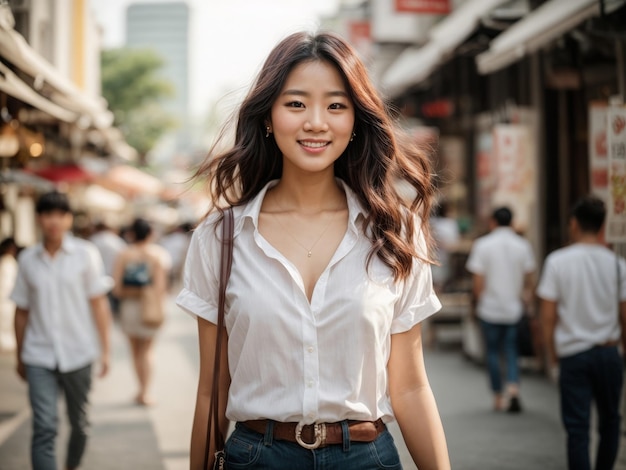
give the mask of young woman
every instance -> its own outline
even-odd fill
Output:
[[[428,231],[419,218],[429,213],[433,190],[426,155],[400,143],[387,111],[354,50],[336,35],[296,33],[279,43],[268,57],[253,88],[239,109],[234,147],[223,153],[212,151],[197,174],[207,180],[216,207],[195,231],[187,259],[184,288],[176,302],[198,319],[201,368],[191,446],[191,469],[202,469],[213,368],[218,296],[221,212],[226,205],[234,207],[235,227],[233,266],[227,289],[226,324],[228,343],[224,348],[220,391],[225,398],[221,415],[224,431],[229,420],[237,423],[225,446],[227,468],[311,469],[315,468],[360,469],[401,469],[399,456],[385,423],[397,419],[412,457],[420,470],[450,468],[444,433],[423,363],[420,322],[441,307],[433,291],[427,248]],[[395,192],[394,181],[405,179],[415,188],[416,198],[409,205]]]
[[[139,388],[135,401],[138,405],[150,405],[155,403],[149,394],[149,388],[152,376],[152,353],[154,336],[159,331],[157,327],[147,326],[142,323],[142,307],[140,297],[140,289],[149,284],[154,287],[154,292],[161,297],[159,301],[164,303],[167,290],[167,272],[169,268],[169,255],[159,246],[152,242],[152,228],[148,222],[142,219],[136,219],[130,228],[131,242],[128,248],[121,252],[116,259],[113,274],[115,285],[113,292],[116,298],[120,299],[120,324],[123,331],[129,338],[135,372],[137,377]]]

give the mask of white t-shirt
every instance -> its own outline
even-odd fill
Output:
[[[520,319],[523,312],[523,306],[521,297],[524,285],[524,277],[535,270],[535,259],[532,248],[529,242],[517,234],[509,227],[498,227],[488,234],[475,241],[469,256],[466,267],[471,273],[484,276],[485,283],[484,290],[478,301],[477,312],[479,318],[489,322],[503,324],[514,324]]]
[[[537,293],[540,298],[557,302],[558,320],[555,331],[555,345],[557,356],[563,357],[575,354],[589,349],[595,345],[620,339],[620,331],[617,296],[617,271],[616,254],[602,245],[577,243],[568,247],[554,251],[546,259]],[[626,262],[620,256],[619,261],[621,282],[620,297],[621,301],[626,301]]]
[[[18,261],[18,275],[11,297],[17,306],[29,312],[21,358],[24,364],[52,369],[58,368],[61,372],[73,371],[85,366],[97,359],[100,350],[97,332],[89,300],[104,295],[112,288],[113,280],[105,275],[100,254],[95,246],[89,242],[66,235],[61,248],[52,258],[41,244],[25,249],[20,255]]]
[[[254,200],[244,206],[234,208],[235,234],[232,271],[227,288],[226,307],[226,327],[229,335],[228,354],[231,381],[226,414],[229,420],[241,421],[265,418],[283,422],[332,422],[348,419],[359,420],[394,419],[389,398],[386,367],[390,352],[391,334],[407,331],[442,307],[433,291],[429,265],[415,260],[413,274],[403,282],[394,282],[391,270],[375,255],[367,273],[365,262],[372,244],[361,229],[365,213],[353,192],[344,184],[349,212],[348,229],[329,264],[318,280],[309,303],[300,274],[291,262],[263,238],[258,229],[259,211],[269,183]],[[184,288],[177,298],[177,304],[190,313],[216,324],[221,243],[215,231],[215,216],[209,216],[194,233],[187,258],[184,275]]]

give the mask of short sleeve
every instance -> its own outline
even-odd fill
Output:
[[[481,254],[481,245],[479,240],[476,240],[470,252],[466,265],[466,269],[470,272],[474,274],[485,274],[485,268],[483,260]]]
[[[537,294],[540,298],[551,301],[558,301],[560,297],[553,259],[549,255],[545,262],[541,278],[537,290]]]
[[[526,242],[525,244],[526,250],[526,254],[524,260],[524,269],[525,273],[531,273],[535,271],[536,267],[535,256],[532,247],[530,243]]]
[[[113,279],[106,275],[102,258],[95,245],[89,244],[86,248],[88,261],[86,281],[87,293],[90,299],[102,296],[108,293],[113,287]]]
[[[217,323],[217,312],[219,281],[217,274],[220,261],[220,246],[216,234],[215,225],[206,220],[194,232],[189,246],[184,268],[183,279],[183,288],[176,299],[176,304],[185,311],[193,316],[200,317],[212,323]]]
[[[434,291],[432,281],[432,277],[430,264],[414,258],[413,268],[411,274],[401,283],[401,292],[399,298],[394,307],[394,317],[391,326],[391,334],[401,333],[409,330],[414,326],[441,309],[441,304]],[[420,230],[418,244],[423,253],[425,251],[425,241],[423,235]]]
[[[22,257],[20,257],[18,263],[18,270],[13,289],[10,296],[11,300],[15,303],[17,307],[24,310],[28,310],[30,307],[28,285],[26,277],[26,271]]]

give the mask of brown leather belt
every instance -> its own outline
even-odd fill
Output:
[[[343,432],[341,422],[329,423],[320,423],[309,425],[303,425],[293,422],[273,422],[273,438],[297,443],[308,449],[313,449],[330,445],[343,443]],[[387,428],[382,420],[378,419],[377,421],[348,421],[350,441],[357,442],[372,442]],[[251,430],[265,435],[269,420],[252,420],[240,423]]]
[[[611,340],[604,343],[598,345],[598,346],[603,347],[614,347],[619,345],[621,341],[617,340]]]

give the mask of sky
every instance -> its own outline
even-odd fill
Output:
[[[206,116],[212,105],[228,96],[241,95],[250,85],[265,58],[274,45],[289,33],[304,29],[313,30],[317,27],[319,15],[332,15],[338,7],[339,0],[186,0],[190,7],[190,111],[193,116]],[[103,33],[102,40],[104,48],[123,47],[125,40],[125,10],[130,3],[151,3],[146,0],[90,0],[90,7]],[[151,0],[157,2],[166,0]]]

